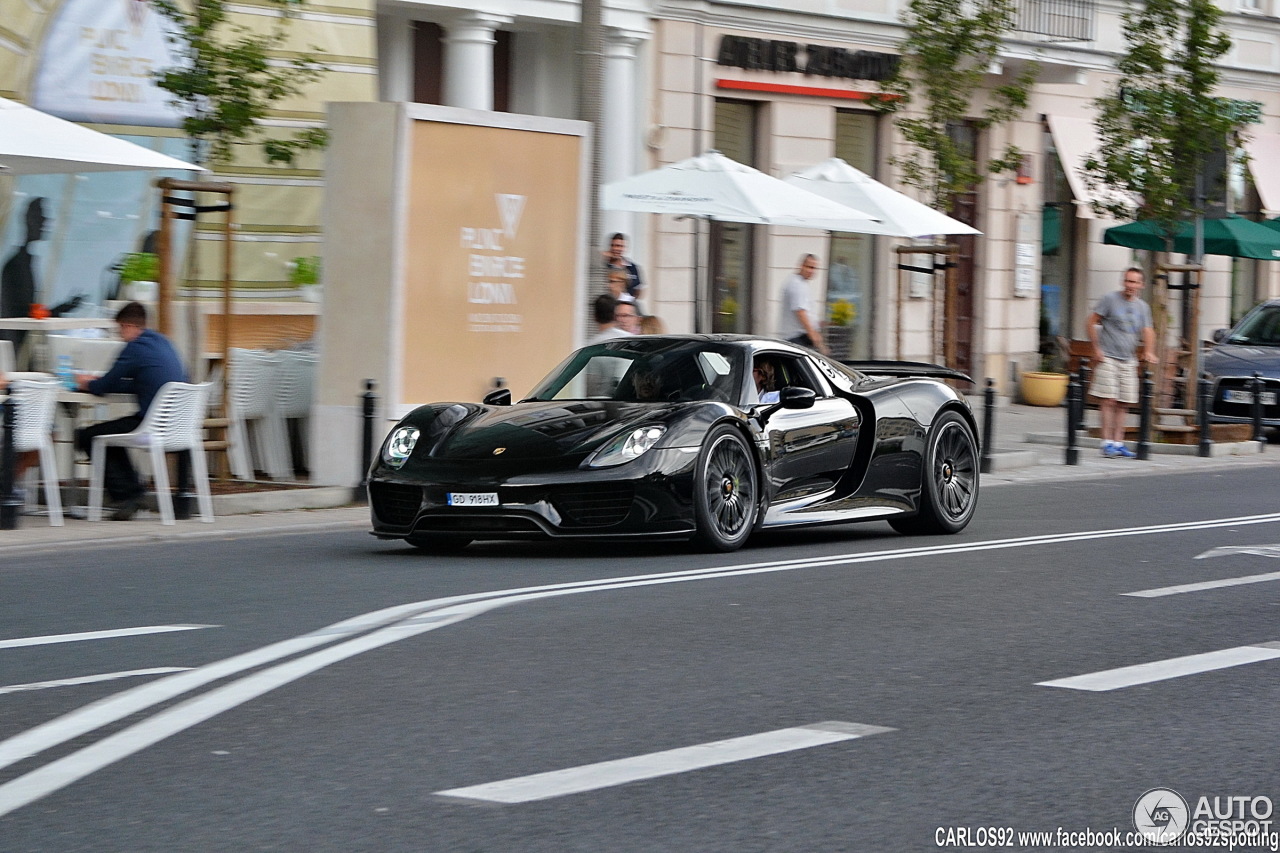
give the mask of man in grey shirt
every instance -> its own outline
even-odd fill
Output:
[[[1124,439],[1127,406],[1138,402],[1138,378],[1136,350],[1140,339],[1142,344],[1142,361],[1155,363],[1154,336],[1150,306],[1139,297],[1146,281],[1142,269],[1130,268],[1124,273],[1123,290],[1108,293],[1101,298],[1086,321],[1087,331],[1094,350],[1093,378],[1089,393],[1100,399],[1102,454],[1107,457],[1135,458],[1136,454],[1125,446]]]

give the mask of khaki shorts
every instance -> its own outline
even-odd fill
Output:
[[[1114,399],[1126,404],[1138,403],[1138,372],[1136,359],[1124,361],[1107,357],[1102,362],[1095,365],[1089,392],[1094,397],[1106,399]]]

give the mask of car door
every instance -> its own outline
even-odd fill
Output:
[[[775,500],[796,498],[825,491],[833,487],[852,462],[862,417],[849,400],[836,396],[828,382],[810,367],[806,359],[784,354],[772,355],[779,370],[779,387],[807,387],[818,395],[811,409],[777,409],[764,423],[763,430],[767,440],[767,465]]]

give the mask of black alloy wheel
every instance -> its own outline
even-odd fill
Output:
[[[924,468],[919,513],[911,517],[890,519],[891,526],[902,534],[947,534],[960,532],[968,525],[976,509],[979,486],[979,464],[977,443],[973,431],[966,420],[956,412],[948,411],[939,416],[930,432]]]
[[[695,470],[694,495],[697,530],[694,541],[707,550],[727,552],[739,549],[752,532],[757,512],[758,486],[754,458],[746,441],[735,428],[722,424],[711,431],[703,444]]]

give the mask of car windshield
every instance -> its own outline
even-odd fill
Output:
[[[1280,305],[1269,305],[1260,308],[1247,315],[1226,339],[1227,343],[1257,346],[1280,346]]]
[[[578,350],[537,386],[528,399],[539,400],[595,399],[628,402],[667,402],[701,400],[738,401],[744,388],[744,355],[742,349],[722,344],[652,336],[636,336],[632,338],[617,338]]]

